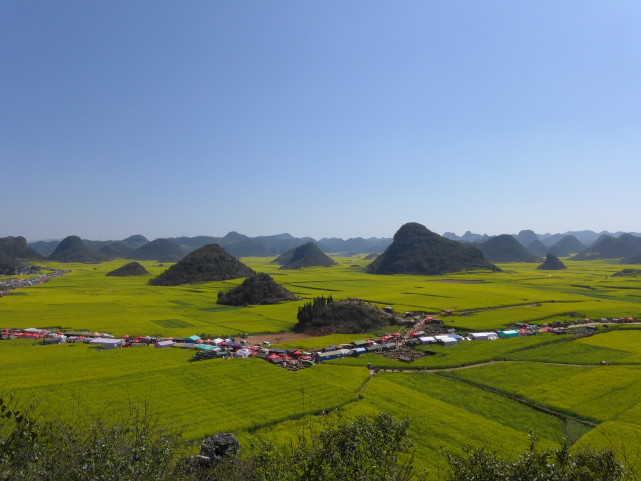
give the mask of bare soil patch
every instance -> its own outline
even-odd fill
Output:
[[[285,332],[256,335],[250,336],[247,340],[250,345],[254,345],[259,344],[264,341],[267,341],[273,344],[291,342],[315,337],[319,337],[317,335],[313,335],[305,333],[298,333],[287,331]]]

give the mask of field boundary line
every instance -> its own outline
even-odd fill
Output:
[[[492,388],[488,386],[465,379],[458,378],[454,376],[449,376],[446,374],[442,375],[453,380],[465,383],[478,388],[513,400],[540,412],[552,415],[564,421],[571,420],[580,424],[593,428],[597,427],[602,421],[584,419],[561,412],[532,400],[514,394],[510,394],[506,392]]]

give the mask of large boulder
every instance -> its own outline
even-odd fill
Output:
[[[255,272],[216,244],[209,244],[189,254],[155,278],[149,281],[150,285],[172,286],[213,281],[219,281],[253,276]]]
[[[368,271],[377,274],[411,274],[428,275],[449,273],[462,271],[468,269],[497,269],[486,261],[481,251],[474,247],[466,246],[456,241],[450,240],[430,231],[422,225],[417,223],[407,223],[396,232],[392,244],[368,266]]]
[[[240,448],[240,443],[233,433],[222,432],[206,438],[201,445],[200,455],[208,458],[213,462],[219,462],[225,457],[231,456],[237,454]]]

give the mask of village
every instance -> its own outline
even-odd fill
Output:
[[[404,315],[404,326],[397,332],[388,333],[379,337],[362,339],[318,349],[289,348],[272,346],[268,340],[255,345],[248,341],[249,335],[244,332],[239,340],[234,337],[218,337],[202,339],[198,334],[187,337],[161,337],[144,335],[116,337],[108,333],[85,331],[66,331],[38,328],[15,329],[5,328],[0,329],[0,340],[29,339],[45,345],[72,343],[84,343],[101,350],[148,347],[189,349],[195,351],[190,361],[256,357],[291,371],[308,368],[323,362],[346,357],[357,357],[367,353],[376,354],[407,363],[438,353],[415,347],[432,345],[451,346],[466,342],[497,341],[546,333],[561,334],[571,334],[578,338],[598,333],[600,324],[607,328],[608,324],[631,323],[637,321],[633,318],[604,318],[593,320],[586,318],[572,322],[539,325],[517,322],[510,329],[460,334],[453,328],[447,328],[441,320],[428,315],[411,312]]]

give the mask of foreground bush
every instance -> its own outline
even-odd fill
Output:
[[[238,451],[233,434],[226,435],[232,448],[219,453],[205,441],[200,456],[183,457],[190,447],[176,432],[169,431],[143,408],[131,408],[124,417],[103,415],[86,423],[72,423],[40,418],[33,409],[17,409],[10,400],[0,398],[0,481],[21,480],[82,481],[86,480],[115,481],[125,480],[230,481],[406,481],[419,479],[410,452],[412,445],[407,435],[408,421],[397,421],[390,415],[380,414],[372,418],[360,417],[351,422],[326,426],[317,431],[303,431],[297,441],[282,446],[259,440],[246,453]],[[483,450],[474,451],[462,458],[448,455],[449,471],[443,479],[450,481],[613,481],[624,479],[624,471],[610,450],[599,451],[587,450],[572,452],[567,448],[539,450],[534,440],[529,449],[515,460],[504,460],[494,453]]]
[[[0,480],[112,480],[157,480],[170,479],[174,458],[182,442],[178,434],[170,432],[160,425],[158,417],[150,417],[144,408],[132,408],[124,417],[103,415],[92,420],[89,424],[81,423],[77,424],[55,420],[45,420],[38,417],[33,409],[18,410],[7,399],[0,399]]]
[[[533,438],[529,449],[514,460],[506,460],[499,457],[496,453],[492,453],[485,450],[476,450],[463,459],[448,455],[451,472],[446,481],[492,481],[496,480],[509,481],[616,481],[624,478],[624,472],[621,464],[617,462],[611,450],[595,451],[588,448],[574,453],[566,446],[544,450],[539,450]]]
[[[371,481],[401,481],[413,479],[413,470],[410,457],[402,454],[408,452],[411,445],[407,436],[408,421],[397,421],[389,414],[380,414],[373,418],[358,417],[353,422],[328,428],[300,439],[299,442],[277,447],[267,442],[258,442],[251,453],[242,458],[230,459],[208,472],[201,472],[199,478],[208,480],[285,481],[319,480],[332,481],[366,480]]]

